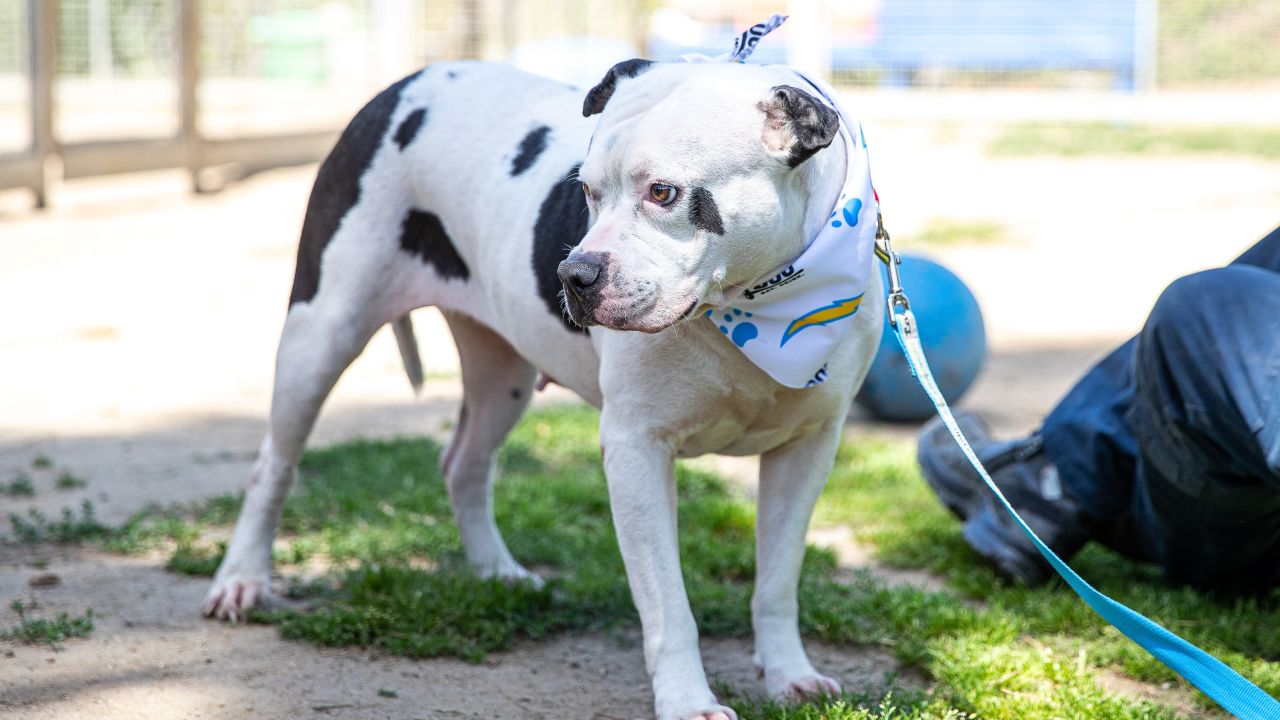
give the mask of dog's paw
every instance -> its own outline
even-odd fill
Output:
[[[658,708],[657,717],[661,720],[738,720],[736,713],[730,708],[720,704],[710,690],[704,687],[700,692],[681,693],[682,697],[656,698]]]
[[[739,720],[736,714],[731,708],[714,703],[702,709],[671,714],[658,714],[659,720]]]
[[[215,578],[206,596],[202,611],[204,616],[216,619],[237,622],[244,620],[248,610],[255,607],[268,608],[278,604],[279,598],[271,592],[269,573],[256,575],[233,573],[224,574],[220,572]]]
[[[836,680],[820,674],[810,668],[807,672],[788,675],[780,671],[772,672],[758,672],[764,682],[766,691],[771,698],[788,702],[793,702],[820,697],[839,695],[843,690]]]
[[[687,716],[687,720],[737,720],[737,715],[732,709],[722,706],[718,706],[715,708],[698,713],[693,715]]]
[[[483,569],[477,571],[478,576],[486,579],[495,578],[505,581],[510,584],[521,583],[528,583],[537,589],[544,588],[545,582],[541,577],[525,568],[517,562],[502,563],[494,567]]]

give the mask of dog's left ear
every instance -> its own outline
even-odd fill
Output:
[[[838,133],[840,119],[837,112],[805,91],[789,85],[773,86],[771,96],[756,105],[766,115],[761,138],[770,153],[792,168],[796,167],[820,150],[830,145]]]
[[[655,62],[650,60],[636,58],[616,63],[606,74],[599,84],[592,88],[586,95],[583,106],[583,116],[588,117],[602,112],[615,90],[618,82],[622,79],[635,77],[649,69]]]

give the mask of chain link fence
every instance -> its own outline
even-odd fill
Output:
[[[26,0],[0,0],[0,155],[18,152],[30,146],[30,86],[27,73],[30,48],[27,28],[28,22]]]

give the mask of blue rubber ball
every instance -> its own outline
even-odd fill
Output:
[[[959,401],[978,375],[986,355],[986,336],[981,310],[972,292],[956,275],[938,263],[920,256],[903,253],[900,269],[903,286],[917,320],[925,353],[939,387],[950,404]],[[855,401],[878,419],[889,421],[924,421],[935,414],[935,408],[911,372],[893,330],[887,321],[877,354]],[[881,263],[880,269],[886,289],[888,282],[885,269]]]

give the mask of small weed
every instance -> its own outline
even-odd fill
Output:
[[[87,485],[87,481],[75,475],[67,470],[63,470],[55,481],[56,487],[61,490],[68,490],[82,488]]]
[[[398,693],[393,690],[384,688],[380,688],[377,692],[378,696],[386,698],[398,698]]]
[[[17,514],[10,514],[9,518],[13,531],[21,541],[28,543],[50,542],[68,544],[76,544],[91,540],[99,540],[109,538],[115,532],[110,528],[98,522],[91,501],[86,499],[82,502],[79,518],[71,508],[63,508],[61,520],[51,521],[42,513],[34,508],[30,508],[25,518]]]
[[[35,604],[27,605],[15,599],[9,606],[17,614],[19,622],[7,630],[0,629],[0,640],[55,646],[69,638],[77,637],[81,638],[88,637],[94,628],[92,608],[87,609],[83,616],[73,618],[62,612],[53,620],[29,617],[28,612],[37,608]]]
[[[213,577],[221,561],[226,549],[226,543],[222,542],[218,543],[216,547],[198,547],[188,542],[182,541],[166,563],[166,568],[171,571],[190,576]]]
[[[21,472],[7,484],[0,484],[0,494],[6,495],[10,497],[33,497],[35,494],[35,488],[30,476]]]
[[[53,467],[53,463],[51,459],[44,455],[37,455],[33,460],[31,464],[32,468],[37,469],[49,469]]]

